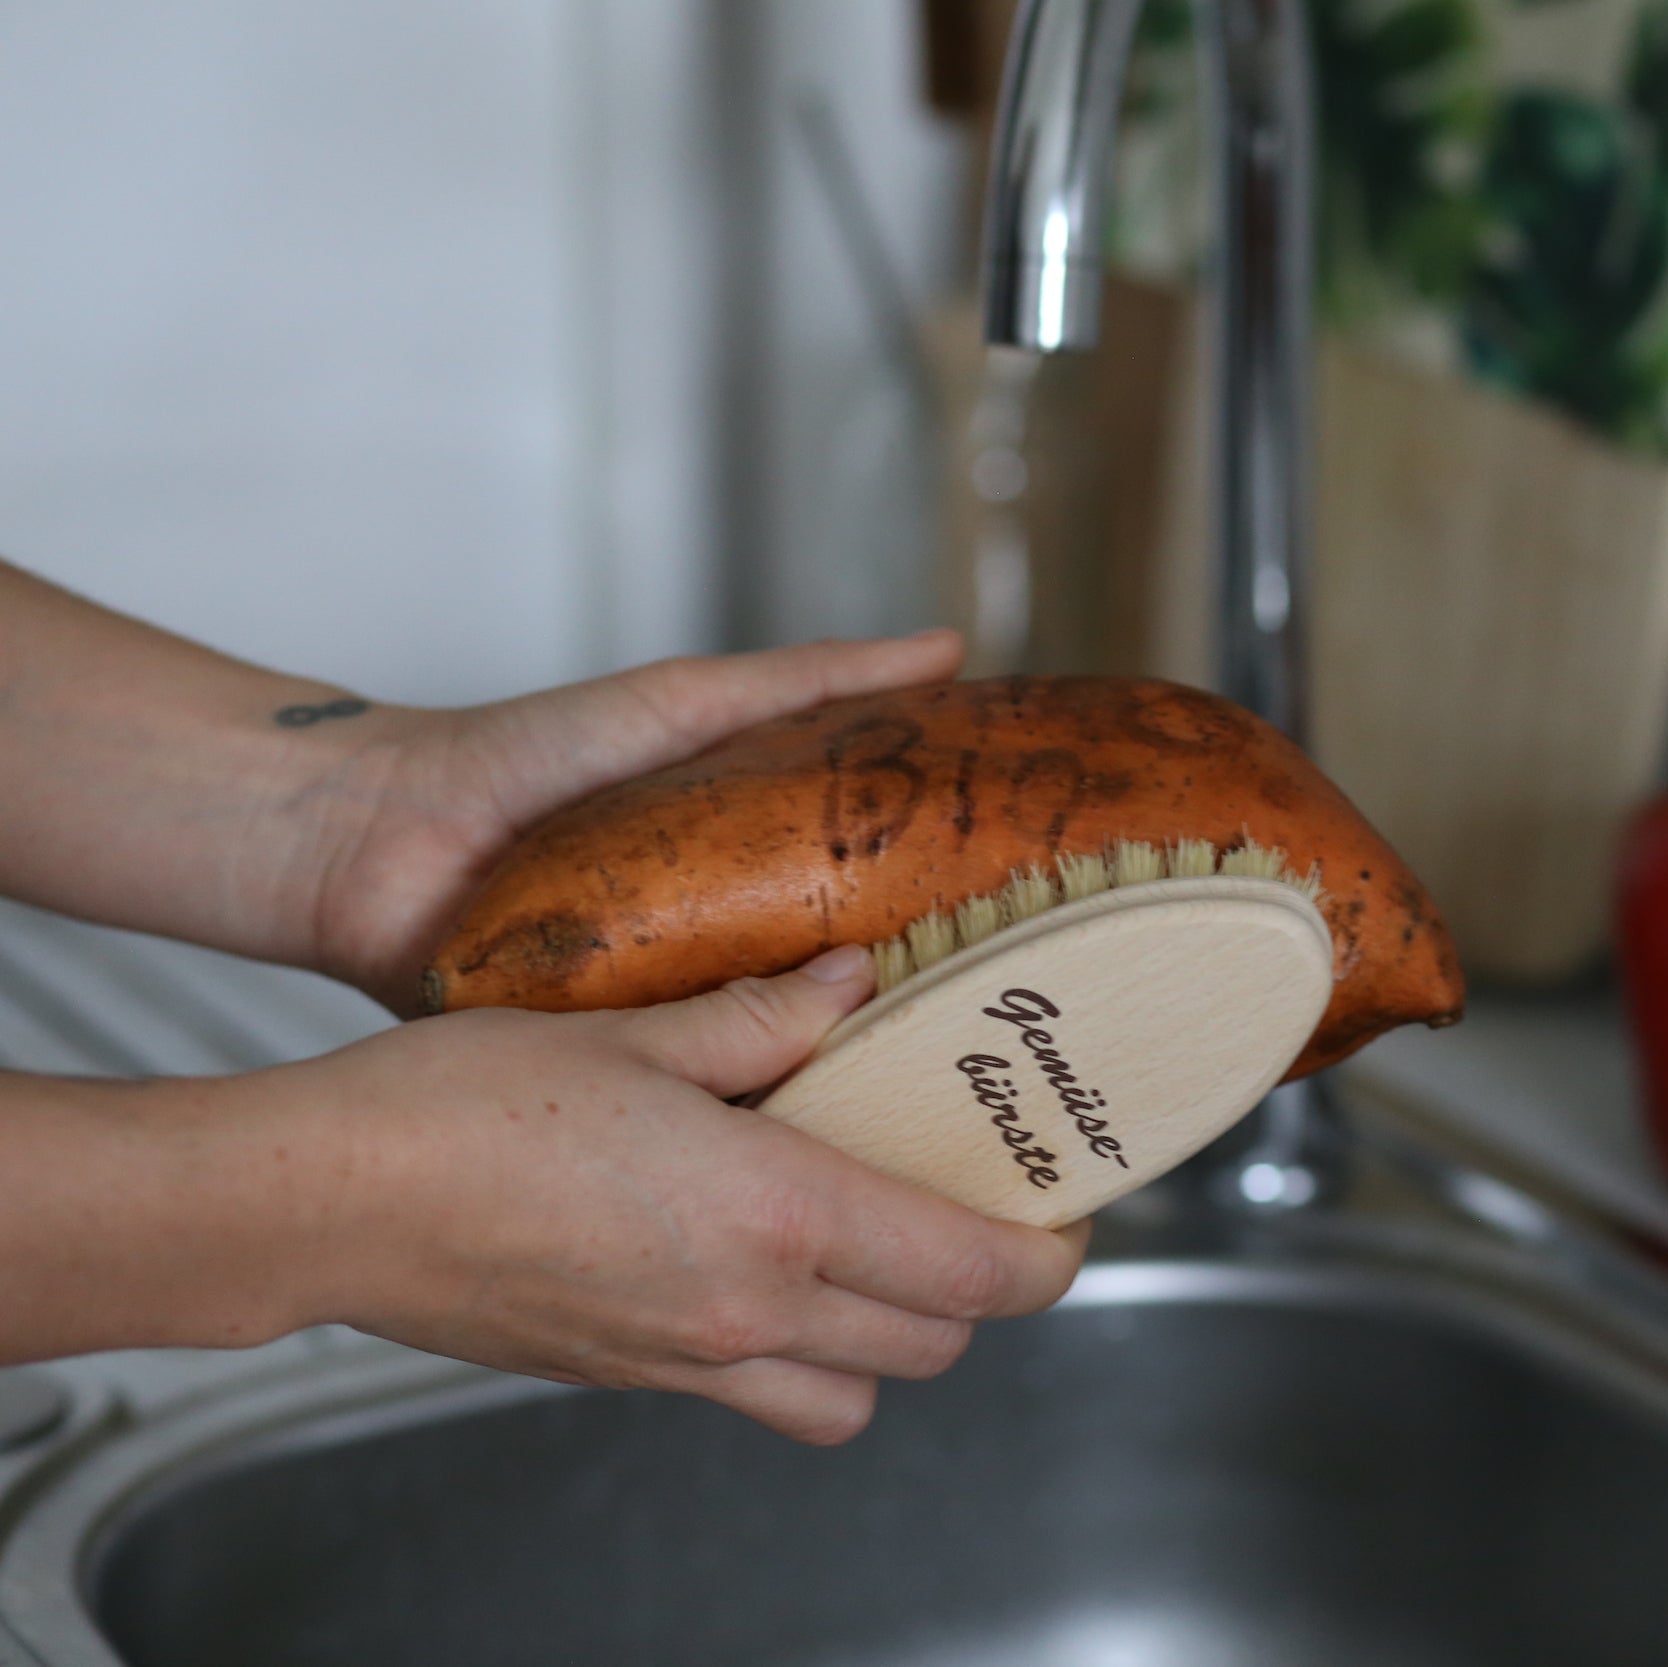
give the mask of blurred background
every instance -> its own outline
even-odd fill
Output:
[[[1209,682],[1211,606],[1202,464],[1210,398],[1196,288],[1209,255],[1189,5],[1151,0],[1127,102],[1101,351],[1035,366],[985,354],[974,295],[979,190],[1012,0],[227,0],[163,0],[106,11],[0,2],[0,547],[9,559],[224,649],[396,701],[476,702],[658,656],[954,620],[970,633],[976,668],[1149,672]],[[1616,867],[1629,816],[1659,788],[1668,708],[1668,5],[1662,0],[1311,0],[1323,140],[1316,419],[1315,738],[1319,758],[1418,868],[1452,918],[1486,998],[1453,1037],[1395,1037],[1365,1057],[1383,1092],[1433,1107],[1661,1228],[1667,1218],[1614,979]],[[321,981],[9,908],[0,922],[0,1060],[35,1069],[212,1070],[315,1051],[386,1021],[367,1002]]]
[[[431,704],[487,700],[672,653],[920,625],[932,617],[935,430],[896,347],[936,296],[967,284],[969,142],[924,102],[920,18],[905,0],[362,0],[158,0],[112,12],[0,3],[0,226],[0,548],[10,560],[225,650],[392,700]],[[0,941],[0,1057],[24,1067],[202,1069],[313,1050],[382,1021],[370,1004],[322,982],[9,910]],[[877,318],[863,259],[880,246],[898,317]],[[859,179],[864,220],[855,246],[845,220]]]

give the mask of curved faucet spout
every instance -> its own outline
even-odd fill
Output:
[[[1009,50],[985,224],[986,335],[990,343],[1045,352],[1094,346],[1099,336],[1107,182],[1128,53],[1145,0],[1030,0],[1017,17]]]

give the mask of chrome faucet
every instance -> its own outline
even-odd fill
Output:
[[[1219,405],[1213,443],[1219,586],[1219,689],[1304,743],[1308,739],[1305,634],[1309,523],[1309,400],[1313,278],[1313,105],[1304,0],[1195,0],[1209,110],[1218,237],[1211,272]],[[1023,0],[1010,43],[988,196],[985,232],[986,337],[992,343],[1044,353],[1096,345],[1101,312],[1107,185],[1126,65],[1145,0]],[[1299,1084],[1275,1091],[1250,1123],[1231,1167],[1212,1170],[1214,1189],[1258,1205],[1305,1205],[1330,1186],[1335,1144],[1316,1089]]]

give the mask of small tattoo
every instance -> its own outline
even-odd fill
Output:
[[[274,714],[274,721],[282,727],[306,727],[328,719],[347,718],[362,714],[369,709],[370,702],[356,697],[344,697],[320,705],[300,704],[283,707]]]

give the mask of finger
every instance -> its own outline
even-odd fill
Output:
[[[531,695],[500,705],[499,720],[521,739],[516,752],[538,760],[560,746],[563,794],[570,799],[621,779],[681,761],[741,729],[834,699],[952,677],[960,665],[964,648],[958,632],[940,629],[911,638],[823,642],[724,657],[690,657],[664,660],[562,689]],[[513,822],[547,808],[550,788],[547,772],[535,768],[512,773],[497,789]]]
[[[850,945],[829,951],[801,969],[771,978],[738,980],[717,991],[680,1002],[622,1012],[613,1017],[628,1046],[659,1067],[726,1099],[774,1083],[805,1059],[831,1027],[867,999],[875,984],[872,959],[862,947]]]
[[[662,661],[626,673],[620,678],[621,690],[649,703],[663,715],[674,752],[667,762],[752,725],[809,708],[831,699],[874,692],[950,677],[960,666],[965,648],[958,632],[940,628],[913,637],[854,641],[823,641],[718,658],[693,658]]]
[[[720,1367],[679,1367],[660,1376],[657,1387],[700,1395],[739,1412],[792,1439],[818,1446],[839,1445],[860,1433],[872,1419],[878,1386],[874,1376],[847,1373],[796,1361],[757,1359]]]
[[[970,1322],[921,1316],[826,1285],[822,1296],[812,1304],[796,1337],[781,1350],[783,1357],[854,1374],[916,1380],[931,1378],[951,1368],[970,1344],[974,1329]]]
[[[1088,1234],[1079,1228],[1059,1233],[985,1218],[962,1206],[857,1167],[828,1217],[835,1224],[823,1244],[817,1271],[840,1288],[918,1314],[958,1320],[974,1320],[1035,1312],[1052,1305],[1069,1288],[1081,1264]]]

